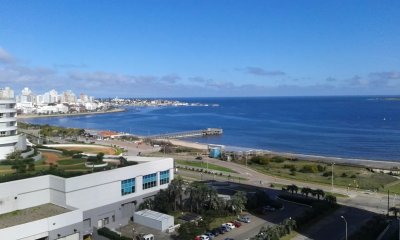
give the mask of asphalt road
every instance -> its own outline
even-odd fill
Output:
[[[331,186],[312,183],[298,182],[294,180],[285,179],[267,175],[246,167],[246,166],[234,163],[208,158],[202,160],[215,164],[229,168],[239,173],[237,175],[249,180],[246,181],[242,180],[243,183],[258,186],[263,185],[268,186],[272,183],[288,185],[295,184],[300,187],[318,188],[328,192],[331,192]],[[334,192],[350,196],[347,198],[338,198],[338,202],[344,205],[355,207],[378,213],[386,213],[387,209],[387,196],[383,194],[352,190],[348,191],[346,189],[335,187]],[[199,179],[199,173],[195,172],[189,176]],[[214,176],[203,174],[203,179],[209,178]],[[394,206],[392,197],[390,200],[391,201],[390,205]],[[178,157],[182,160],[182,156]],[[170,157],[176,157],[175,155]],[[227,180],[226,176],[224,180]]]

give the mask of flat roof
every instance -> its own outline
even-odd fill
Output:
[[[6,228],[26,223],[46,218],[72,211],[54,204],[49,203],[25,209],[15,211],[3,214],[0,214],[0,229]]]
[[[173,218],[173,216],[161,213],[147,209],[143,209],[145,210],[138,211],[133,214],[136,214],[145,217],[155,220],[159,221],[170,220],[168,219]]]

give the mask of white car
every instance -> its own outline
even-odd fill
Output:
[[[224,223],[226,224],[222,224],[222,225],[227,227],[231,229],[234,229],[235,227],[236,226],[232,223]]]
[[[210,240],[210,238],[206,235],[201,235],[200,238],[202,240]]]

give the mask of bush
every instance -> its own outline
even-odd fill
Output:
[[[307,173],[317,173],[318,171],[318,170],[317,166],[313,165],[304,165],[302,169],[301,168],[300,172]]]
[[[264,156],[255,156],[251,158],[250,161],[250,162],[259,164],[263,165],[267,165],[269,164],[271,160],[268,157]]]
[[[352,174],[350,178],[356,178],[356,175],[353,174],[353,176]]]
[[[323,166],[318,164],[317,167],[318,171],[320,172],[324,172],[326,170],[326,166]]]
[[[321,175],[324,177],[328,177],[332,176],[332,171],[328,171],[326,172],[325,172]]]
[[[343,178],[349,177],[348,176],[344,171],[341,175],[342,179]]]
[[[122,236],[120,238],[119,234],[116,233],[105,227],[98,229],[97,232],[98,234],[103,236],[109,239],[114,240],[132,240],[132,238],[130,238]]]
[[[280,156],[276,156],[272,157],[271,161],[277,163],[283,163],[286,159],[284,157]]]

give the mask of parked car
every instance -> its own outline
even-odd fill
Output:
[[[235,227],[236,226],[232,223],[229,222],[227,223],[222,224],[222,226],[225,226],[231,229],[234,229]]]
[[[226,225],[223,224],[221,227],[221,228],[224,232],[228,232],[231,231],[231,228]]]
[[[210,231],[214,236],[218,236],[220,234],[224,234],[222,233],[221,233],[219,228],[215,228]]]
[[[215,238],[215,236],[212,232],[208,232],[204,234],[204,235],[208,236],[211,240]]]
[[[251,222],[250,217],[246,215],[241,215],[243,216],[239,216],[238,219],[240,221],[246,223],[250,223]]]
[[[235,220],[230,222],[237,228],[241,227],[242,224],[238,221]]]
[[[198,156],[194,159],[198,160],[202,160],[203,158],[200,156]]]
[[[196,240],[210,240],[210,238],[209,237],[205,235],[200,235],[202,236],[197,236],[193,239]]]
[[[200,240],[210,240],[210,238],[206,235],[201,235],[200,238]]]
[[[226,238],[223,240],[235,240],[232,238]]]

